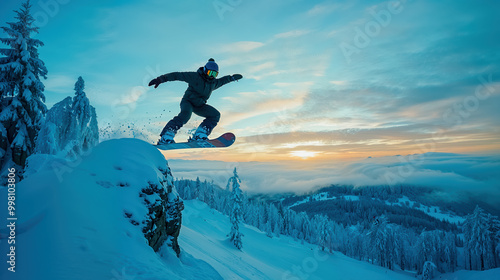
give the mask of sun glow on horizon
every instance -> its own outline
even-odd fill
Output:
[[[299,151],[294,151],[290,152],[290,155],[294,157],[299,157],[303,159],[306,159],[311,158],[316,156],[319,152],[309,151],[301,150],[297,150]]]

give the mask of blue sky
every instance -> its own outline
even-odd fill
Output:
[[[33,11],[42,26],[38,38],[46,43],[39,53],[49,71],[46,87],[47,106],[51,106],[72,93],[75,81],[81,74],[86,82],[86,93],[97,110],[103,139],[114,137],[137,137],[153,142],[166,122],[178,112],[178,104],[187,85],[180,82],[166,83],[154,91],[145,87],[149,80],[164,73],[176,71],[194,71],[213,56],[219,64],[222,75],[240,73],[246,78],[217,90],[208,102],[222,112],[221,122],[213,134],[234,131],[239,141],[227,151],[187,151],[168,154],[169,158],[196,159],[219,159],[229,161],[249,161],[304,160],[322,162],[360,158],[431,152],[498,154],[500,130],[500,56],[500,28],[497,19],[500,3],[496,1],[403,1],[193,1],[104,1],[52,0],[33,3]],[[4,1],[0,14],[1,23],[12,20],[18,1]],[[188,130],[196,127],[202,119],[194,117],[177,138],[187,138]]]

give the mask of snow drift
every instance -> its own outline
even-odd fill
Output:
[[[50,155],[33,155],[29,160],[29,168],[26,173],[26,178],[16,186],[16,273],[3,269],[0,273],[2,279],[121,279],[128,274],[141,275],[140,279],[180,279],[202,273],[216,279],[220,277],[210,266],[185,254],[178,258],[180,251],[177,241],[180,229],[182,202],[173,186],[173,179],[166,160],[157,149],[142,141],[131,139],[121,139],[103,142],[72,163]],[[4,227],[0,232],[0,252],[7,252],[9,245],[6,238],[8,230]],[[2,201],[7,201],[7,190],[3,187],[0,191]],[[0,262],[6,264],[7,255],[1,254]],[[7,213],[1,210],[0,219],[5,221]]]

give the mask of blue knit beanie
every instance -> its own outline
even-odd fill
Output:
[[[205,66],[205,70],[211,70],[219,72],[219,68],[217,64],[213,58],[210,58],[206,64]]]

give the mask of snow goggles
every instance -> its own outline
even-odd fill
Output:
[[[218,72],[214,70],[208,70],[207,69],[206,74],[210,77],[216,78],[218,76]]]

